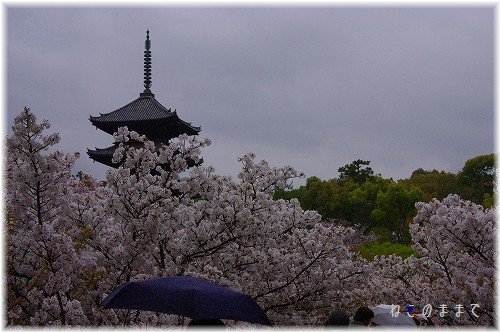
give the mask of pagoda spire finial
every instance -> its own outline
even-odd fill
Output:
[[[145,89],[144,89],[143,93],[139,94],[142,96],[154,96],[151,91],[150,88],[152,84],[151,81],[151,52],[150,50],[151,46],[151,42],[149,38],[149,29],[147,29],[147,33],[145,42],[144,61],[144,85]]]

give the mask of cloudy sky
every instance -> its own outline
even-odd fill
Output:
[[[81,152],[76,168],[103,180],[107,167],[91,161],[84,151],[89,148],[110,146],[113,140],[110,135],[95,129],[88,120],[89,116],[111,112],[137,98],[142,91],[144,32],[149,28],[152,45],[152,89],[158,101],[168,108],[175,108],[182,119],[202,128],[201,137],[209,137],[214,143],[204,151],[205,164],[214,166],[219,174],[235,175],[239,168],[236,158],[251,151],[276,166],[293,165],[297,170],[326,179],[338,177],[337,168],[357,159],[369,160],[375,172],[394,179],[407,178],[418,167],[457,172],[468,158],[494,152],[494,6],[478,8],[341,7],[333,6],[316,8],[291,7],[251,8],[99,7],[61,7],[35,8],[11,6],[7,8],[7,114],[5,118],[6,134],[11,132],[10,126],[15,116],[27,105],[41,119],[48,119],[62,138],[58,148],[64,152]]]

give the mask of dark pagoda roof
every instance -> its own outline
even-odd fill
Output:
[[[116,142],[115,145],[102,149],[97,148],[94,150],[87,149],[87,153],[93,160],[101,163],[111,167],[118,168],[120,164],[113,163],[112,160],[114,152],[118,146],[117,146]]]
[[[163,138],[168,139],[179,136],[180,134],[197,135],[200,131],[202,127],[196,127],[180,119],[175,111],[168,109],[159,103],[153,96],[148,95],[146,96],[141,96],[128,104],[112,112],[96,117],[90,117],[90,121],[98,128],[110,134],[116,132],[119,127],[127,126],[129,130],[133,130],[146,136],[151,139]]]
[[[91,117],[91,120],[98,122],[114,122],[137,121],[141,121],[155,119],[164,119],[172,117],[174,113],[169,109],[166,108],[155,99],[151,97],[139,97],[128,104],[112,112],[96,117]]]

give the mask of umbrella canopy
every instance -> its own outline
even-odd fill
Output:
[[[391,305],[382,305],[377,306],[372,309],[374,313],[374,317],[371,322],[381,326],[404,326],[411,327],[409,326],[415,327],[417,326],[414,320],[409,316],[408,316],[406,312],[400,312],[396,318],[392,313],[392,309]]]
[[[183,316],[198,320],[205,319],[226,319],[249,322],[254,324],[271,325],[270,321],[255,300],[248,295],[228,289],[209,281],[188,276],[174,276],[170,277],[130,282],[121,285],[101,303],[102,307],[108,309],[131,309],[152,311]]]

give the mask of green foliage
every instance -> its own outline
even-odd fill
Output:
[[[423,199],[423,193],[418,187],[410,188],[401,183],[395,183],[389,185],[386,192],[379,191],[376,200],[376,206],[371,215],[375,225],[386,228],[391,235],[390,240],[394,242],[398,242],[409,243],[411,239],[408,226],[416,212],[415,203]]]
[[[391,233],[388,228],[381,226],[374,226],[370,227],[370,232],[376,235],[378,239],[379,242],[390,242],[392,237],[393,237]]]
[[[389,179],[384,179],[380,177],[374,177],[369,181],[357,186],[347,193],[348,197],[347,205],[350,212],[350,215],[344,215],[344,219],[350,221],[354,224],[359,225],[365,229],[373,227],[371,220],[372,211],[376,208],[378,192],[385,192],[389,186],[394,182]]]
[[[485,193],[483,197],[483,201],[482,204],[483,208],[488,209],[494,207],[495,203],[495,199],[494,195],[490,195],[489,193]]]
[[[493,154],[482,155],[469,159],[464,165],[461,171],[457,174],[434,170],[427,171],[420,168],[414,171],[409,179],[399,181],[411,187],[418,187],[424,192],[424,200],[428,201],[433,198],[441,200],[453,193],[457,194],[464,199],[472,201],[477,204],[483,204],[486,193],[486,204],[493,204],[489,200],[493,195],[493,190],[495,174],[495,155]]]
[[[406,243],[410,242],[409,225],[416,213],[415,203],[419,201],[427,202],[434,198],[442,200],[452,192],[487,208],[494,206],[493,184],[494,174],[494,154],[472,158],[467,161],[462,171],[458,174],[435,170],[429,171],[419,168],[412,173],[410,178],[396,181],[373,175],[373,171],[369,166],[369,161],[357,160],[352,163],[339,168],[340,177],[338,179],[322,180],[317,177],[308,178],[305,186],[291,190],[276,190],[275,199],[286,199],[297,198],[304,210],[315,210],[322,215],[323,219],[339,219],[344,221],[348,224],[358,226],[364,231],[376,234],[380,241]]]
[[[462,194],[464,190],[462,185],[460,183],[457,174],[434,170],[430,171],[426,171],[420,168],[413,172],[409,179],[402,180],[398,181],[405,184],[409,187],[417,187],[421,189],[424,195],[423,200],[429,202],[432,198],[443,199],[452,193],[458,194]]]
[[[481,204],[485,194],[493,195],[493,190],[495,175],[495,155],[493,154],[481,155],[467,160],[463,168],[458,174],[459,182],[469,189],[461,195],[466,199],[471,200],[476,203]]]
[[[336,190],[335,185],[331,184],[327,181],[323,181],[318,178],[314,177],[308,179],[306,185],[307,194],[302,198],[304,202],[304,207],[308,210],[315,210],[319,213],[326,218],[332,218],[332,209],[331,204],[332,200],[332,196],[335,190]]]
[[[357,250],[360,255],[364,258],[369,260],[373,260],[375,256],[387,256],[393,254],[401,257],[405,259],[412,255],[417,256],[418,255],[414,252],[409,244],[394,243],[388,242],[367,242],[360,246]]]
[[[373,177],[374,172],[373,172],[372,168],[368,167],[371,161],[365,161],[358,159],[349,164],[343,166],[338,169],[339,175],[339,180],[342,181],[351,180],[359,184],[363,183]]]

